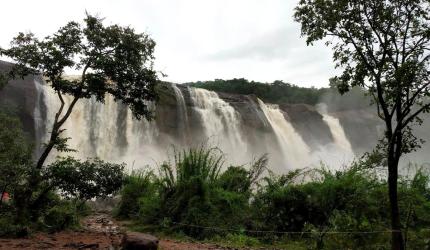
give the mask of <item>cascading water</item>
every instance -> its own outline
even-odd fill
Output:
[[[70,154],[81,159],[97,157],[107,161],[118,162],[124,162],[131,166],[149,164],[161,160],[156,139],[158,135],[158,130],[154,123],[143,120],[139,121],[133,118],[131,112],[122,104],[115,102],[111,96],[106,96],[104,104],[96,101],[94,98],[78,100],[69,118],[63,126],[65,130],[62,135],[63,138],[71,137],[67,144],[70,148],[78,151]],[[46,109],[45,134],[41,138],[42,143],[47,141],[49,137],[55,115],[60,105],[59,100],[53,89],[41,83],[36,82],[36,88],[39,92],[40,98],[42,98]],[[71,96],[64,95],[65,109],[69,106],[72,100]],[[36,107],[35,113],[41,114],[40,107]],[[36,128],[41,127],[40,121],[36,120]],[[61,153],[55,153],[55,155],[64,155]]]
[[[337,119],[321,111],[324,121],[329,127],[334,140],[330,145],[321,145],[321,149],[316,151],[311,149],[294,127],[284,116],[284,112],[278,106],[266,104],[249,97],[238,100],[239,104],[248,108],[239,112],[236,107],[224,100],[215,92],[188,87],[181,89],[173,84],[170,89],[173,93],[169,106],[159,110],[154,104],[148,103],[153,109],[159,111],[155,121],[137,120],[132,117],[132,113],[125,105],[115,102],[112,97],[106,96],[104,105],[92,98],[79,100],[67,122],[62,126],[65,130],[62,136],[71,138],[68,143],[70,148],[79,150],[71,155],[81,159],[98,157],[104,160],[114,162],[125,162],[129,168],[140,168],[147,164],[153,166],[169,158],[168,151],[172,146],[178,149],[191,146],[197,146],[206,142],[210,146],[218,146],[226,155],[227,162],[231,164],[245,164],[264,154],[269,152],[269,166],[276,172],[284,172],[290,169],[301,168],[317,164],[321,161],[336,167],[353,157],[352,149]],[[43,131],[37,138],[40,145],[48,140],[55,115],[59,107],[59,100],[53,89],[36,80],[37,106],[34,111],[35,131]],[[66,108],[72,100],[71,96],[64,96]],[[261,127],[253,127],[257,121],[260,121]],[[54,151],[52,155],[66,155]],[[167,123],[165,119],[175,117]]]
[[[243,160],[247,154],[247,145],[242,138],[241,123],[239,115],[232,106],[220,98],[215,92],[197,88],[190,88],[190,95],[194,105],[193,109],[199,114],[205,134],[210,144],[214,144],[221,148],[223,151],[237,163]]]
[[[324,121],[328,126],[333,137],[334,143],[330,145],[325,145],[317,152],[314,154],[318,157],[326,164],[333,166],[340,166],[349,164],[355,156],[350,143],[346,136],[344,131],[338,119],[328,114],[326,104],[321,103],[317,105],[317,110],[322,116]]]
[[[36,92],[37,90],[36,97],[36,105],[34,109],[33,115],[34,119],[35,135],[35,141],[37,142],[41,142],[46,140],[45,135],[46,137],[46,130],[45,123],[46,117],[43,117],[43,116],[42,108],[45,108],[45,106],[43,94],[44,92],[44,88],[41,83],[42,81],[38,78],[40,77],[35,77],[34,81]],[[35,149],[36,155],[37,156],[41,154],[41,149],[42,151],[41,145],[37,145]]]
[[[303,140],[301,136],[296,132],[294,128],[285,118],[283,113],[277,106],[267,105],[260,100],[258,100],[260,106],[267,118],[275,134],[281,149],[281,153],[287,165],[288,169],[301,168],[308,165],[310,163],[309,160],[310,149]]]
[[[179,129],[182,133],[182,143],[187,143],[187,140],[189,132],[189,123],[188,118],[187,109],[184,96],[183,96],[182,92],[177,86],[177,85],[172,83],[172,87],[176,98],[178,110],[177,108],[177,114],[179,125],[180,123]]]
[[[338,119],[334,117],[327,114],[322,114],[323,118],[323,120],[327,123],[334,138],[334,141],[337,146],[348,154],[353,155],[353,152],[350,144],[345,135],[343,128],[342,128]]]

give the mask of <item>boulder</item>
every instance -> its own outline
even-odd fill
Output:
[[[135,232],[127,232],[124,238],[123,245],[123,249],[126,250],[157,250],[159,241],[157,237],[148,234]]]

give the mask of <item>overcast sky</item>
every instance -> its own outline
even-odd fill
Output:
[[[294,7],[298,0],[123,0],[79,0],[69,1],[47,0],[15,0],[1,2],[2,11],[0,17],[0,46],[7,47],[12,37],[20,31],[30,31],[39,36],[45,36],[55,31],[70,20],[81,21],[84,17],[86,11],[106,18],[106,24],[118,24],[133,26],[137,31],[149,33],[156,42],[156,69],[168,75],[164,80],[180,83],[201,80],[226,79],[243,77],[252,80],[267,82],[282,80],[302,86],[327,86],[329,78],[335,74],[330,50],[321,43],[310,47],[306,46],[304,38],[300,38],[300,27],[292,18]]]

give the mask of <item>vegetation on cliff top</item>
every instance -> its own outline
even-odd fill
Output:
[[[309,88],[301,87],[281,81],[275,81],[272,83],[264,83],[252,81],[242,78],[237,79],[226,80],[218,79],[211,81],[201,81],[189,83],[185,83],[189,86],[203,88],[210,90],[228,93],[249,95],[254,94],[265,102],[277,104],[284,103],[304,103],[313,105],[318,103],[320,100],[322,95],[330,90],[326,88]]]
[[[327,104],[330,111],[346,110],[355,109],[369,108],[370,103],[370,99],[365,96],[365,92],[360,88],[353,88],[350,92],[340,96],[336,88],[338,82],[334,79],[330,79],[330,87],[326,88],[302,87],[281,81],[275,81],[271,83],[262,83],[241,78],[226,80],[218,79],[211,81],[202,81],[187,83],[184,84],[194,87],[201,88],[213,91],[235,94],[254,95],[267,103],[278,104],[305,104],[314,105],[323,102]]]

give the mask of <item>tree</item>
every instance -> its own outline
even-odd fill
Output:
[[[11,73],[13,76],[31,74],[42,74],[58,95],[61,105],[55,116],[50,139],[40,157],[37,163],[37,168],[41,169],[48,155],[55,146],[58,150],[64,149],[64,140],[60,136],[63,131],[61,127],[69,117],[77,101],[83,98],[90,98],[94,96],[103,103],[106,93],[114,96],[115,100],[123,102],[129,106],[136,118],[150,117],[150,112],[145,101],[154,99],[154,85],[157,79],[157,74],[152,68],[154,58],[153,54],[155,43],[148,35],[135,33],[132,28],[115,25],[104,27],[101,19],[87,15],[84,27],[75,22],[70,22],[52,35],[40,40],[30,33],[26,34],[21,33],[11,41],[11,49],[1,50],[2,54],[15,60],[17,64]],[[83,71],[79,80],[68,80],[63,77],[65,70],[70,68]],[[65,107],[64,97],[65,93],[74,97],[69,107]]]
[[[43,178],[41,173],[48,155],[54,148],[60,151],[71,151],[67,146],[67,139],[61,136],[64,131],[62,127],[73,111],[75,105],[80,99],[95,97],[97,101],[104,102],[105,95],[112,95],[114,99],[127,105],[138,120],[144,117],[150,119],[151,113],[146,102],[155,99],[154,87],[157,81],[157,72],[153,70],[154,52],[155,42],[145,33],[136,33],[131,27],[123,27],[116,25],[104,26],[102,19],[87,14],[83,26],[75,22],[70,22],[53,34],[42,39],[37,39],[33,33],[20,33],[12,41],[9,49],[0,49],[0,54],[15,60],[15,65],[9,73],[8,78],[22,77],[31,74],[41,74],[56,93],[61,104],[54,118],[50,137],[44,146],[32,172],[27,194],[24,196],[30,206],[40,200],[42,194],[47,192],[38,192],[39,196],[32,198]],[[71,69],[81,72],[81,77],[77,79],[68,79],[64,77],[65,72]],[[71,95],[73,99],[70,104],[66,105],[64,95]]]
[[[13,193],[13,190],[17,185],[28,173],[28,168],[31,164],[32,147],[22,130],[22,126],[19,120],[15,117],[0,110],[0,167],[1,171],[0,178],[0,209],[3,204],[3,196],[7,193]]]
[[[389,0],[385,1],[373,0],[301,0],[295,10],[295,20],[301,23],[302,35],[306,36],[308,45],[316,41],[326,39],[326,44],[333,47],[333,56],[336,66],[343,69],[342,75],[338,78],[342,82],[337,86],[341,93],[347,92],[352,86],[363,86],[373,98],[377,108],[378,114],[385,124],[385,135],[378,148],[383,153],[388,170],[388,179],[392,234],[392,249],[405,249],[404,245],[398,205],[397,188],[399,159],[404,154],[412,151],[419,147],[421,140],[413,135],[412,125],[421,123],[420,114],[430,111],[429,93],[430,79],[429,75],[430,47],[430,2],[426,0]]]

